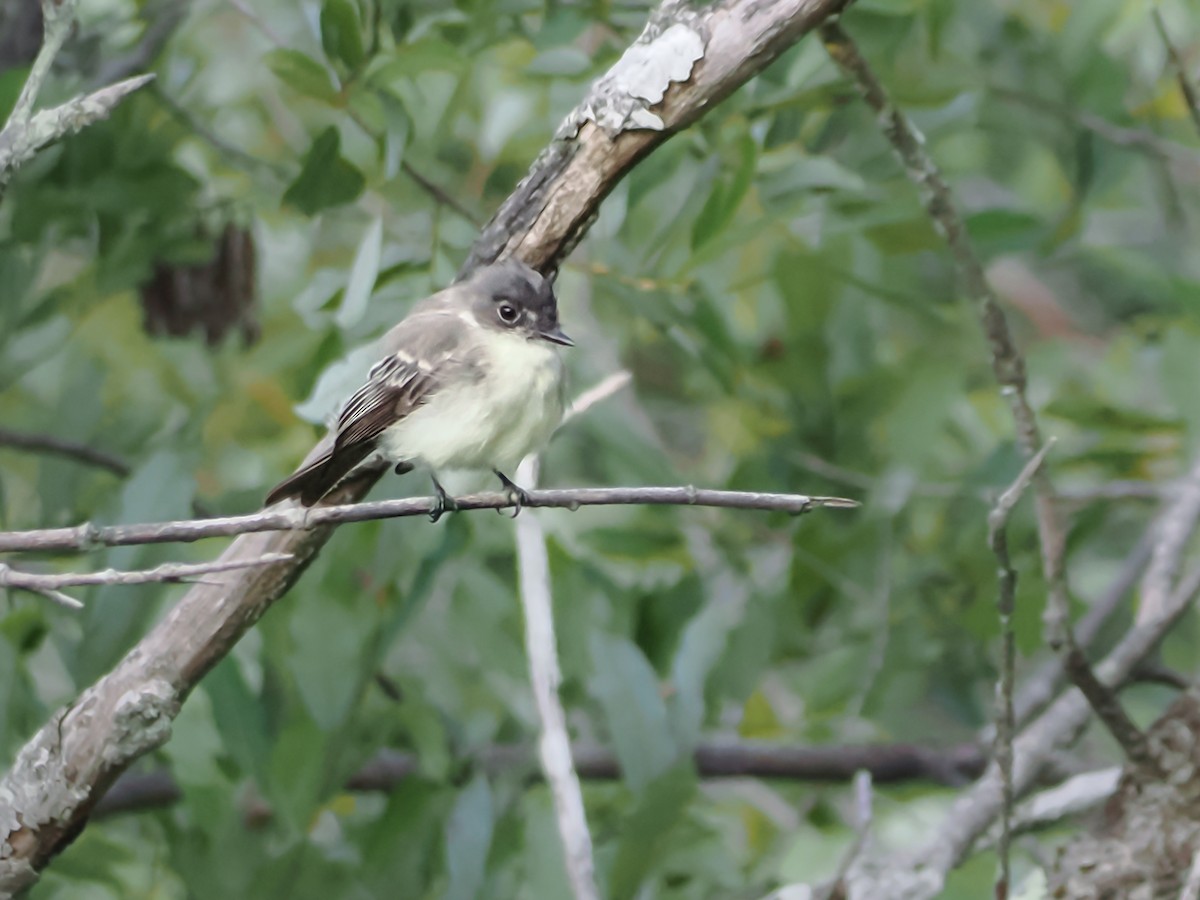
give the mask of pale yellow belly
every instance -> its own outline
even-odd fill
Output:
[[[524,341],[513,346],[499,345],[483,382],[439,390],[428,402],[383,434],[382,448],[390,459],[422,462],[436,470],[459,469],[497,469],[510,473],[525,456],[544,447],[563,416],[563,366],[557,354],[547,346]]]

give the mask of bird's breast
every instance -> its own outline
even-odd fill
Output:
[[[386,434],[383,441],[389,456],[395,459],[419,459],[436,469],[498,469],[512,471],[524,456],[544,446],[563,417],[564,366],[558,354],[547,342],[506,334],[484,343],[477,358],[478,378],[461,380],[440,390],[422,406]]]

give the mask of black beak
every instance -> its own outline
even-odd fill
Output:
[[[574,341],[562,331],[560,327],[556,327],[551,330],[542,330],[538,332],[539,336],[544,340],[564,346],[570,347],[574,346]]]

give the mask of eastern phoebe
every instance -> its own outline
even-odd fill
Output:
[[[313,458],[269,492],[267,506],[293,496],[307,507],[319,501],[373,454],[385,458],[400,475],[421,464],[430,470],[439,502],[431,514],[434,521],[454,505],[437,479],[437,472],[448,469],[492,469],[520,508],[527,495],[505,475],[528,454],[545,445],[562,418],[564,409],[564,367],[555,345],[574,345],[559,327],[556,299],[549,282],[526,264],[513,258],[479,269],[468,279],[422,301],[381,340],[387,355],[371,369],[366,383],[346,401],[331,432],[332,446],[318,447]]]

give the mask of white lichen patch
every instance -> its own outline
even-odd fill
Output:
[[[104,748],[105,763],[120,765],[164,744],[170,737],[173,719],[179,712],[179,700],[171,685],[159,678],[124,693],[118,700],[114,710],[114,740]]]
[[[665,127],[663,120],[649,108],[661,102],[672,83],[686,81],[690,76],[695,63],[704,56],[704,39],[692,26],[677,22],[650,39],[642,39],[630,46],[609,72],[595,83],[586,100],[568,118],[559,129],[558,138],[574,137],[584,122],[592,121],[612,135],[628,129],[661,130]]]

